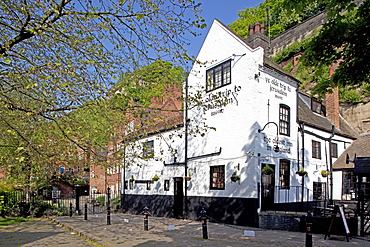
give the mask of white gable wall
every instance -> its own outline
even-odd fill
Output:
[[[296,153],[294,131],[296,123],[296,86],[285,78],[263,67],[263,49],[259,48],[253,50],[216,20],[212,26],[197,58],[198,64],[196,63],[190,73],[188,80],[189,86],[196,88],[200,86],[205,87],[207,70],[231,58],[231,84],[222,87],[205,94],[203,98],[203,106],[189,111],[189,117],[192,121],[190,128],[194,128],[200,121],[205,121],[208,126],[215,127],[216,131],[209,131],[205,137],[190,137],[189,157],[213,153],[222,148],[221,155],[191,162],[188,166],[196,166],[206,183],[194,185],[194,189],[188,193],[200,194],[210,196],[257,197],[257,185],[260,180],[260,158],[269,158],[269,162],[277,164],[280,158],[295,160]],[[270,123],[262,133],[258,133],[258,129],[262,129],[267,122],[272,121],[279,125],[279,104],[285,104],[290,107],[291,137],[279,137],[279,146],[287,151],[276,153],[270,149],[275,144],[277,127]],[[225,165],[226,181],[226,190],[209,190],[210,166]],[[229,100],[227,106],[213,107],[212,95],[225,94]],[[231,182],[229,178],[234,170],[241,176],[240,184]],[[240,164],[240,170],[234,169]]]

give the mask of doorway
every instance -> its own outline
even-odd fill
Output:
[[[261,172],[261,210],[264,211],[269,210],[273,210],[274,208],[274,200],[275,180],[275,165],[267,164],[262,164],[261,167],[262,167]],[[265,168],[267,167],[268,169]]]
[[[184,197],[183,186],[184,188],[183,182],[183,178],[181,177],[175,177],[174,180],[174,202],[173,207],[174,217],[177,218],[183,218],[183,203]]]

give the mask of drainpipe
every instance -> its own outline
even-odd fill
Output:
[[[304,136],[304,124],[303,121],[300,125],[301,127],[301,131],[302,147],[302,168],[304,168],[305,157],[305,153]],[[302,209],[303,211],[304,193],[304,176],[302,176],[302,193],[301,191],[302,195],[301,202]]]
[[[188,173],[188,80],[189,72],[186,76],[185,89],[185,115],[184,119],[185,125],[185,160],[184,158],[185,162],[185,176],[183,177],[186,177]],[[184,218],[187,219],[188,213],[188,202],[187,193],[188,183],[187,179],[184,179],[184,200],[185,208],[184,206],[185,211],[184,214]]]
[[[332,141],[331,143],[333,136],[334,138],[334,131],[335,127],[336,126],[332,125],[332,132],[329,138],[328,137],[329,149],[329,167],[331,175],[329,178],[330,184],[330,199],[329,201],[330,205],[333,205],[333,177],[332,170],[333,172],[332,163]]]

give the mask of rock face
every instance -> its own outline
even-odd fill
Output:
[[[352,127],[357,133],[365,133],[370,132],[370,103],[361,103],[353,105],[354,104],[341,103],[340,108],[340,112],[343,117]]]

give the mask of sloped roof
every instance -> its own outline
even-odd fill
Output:
[[[299,96],[298,98],[298,120],[306,125],[325,131],[330,132],[332,132],[332,129],[333,123],[326,117],[313,112],[307,105]],[[340,129],[336,128],[334,129],[335,134],[339,135],[353,139],[356,139],[357,134],[356,133],[341,116],[340,121]]]
[[[333,164],[333,169],[349,169],[354,168],[354,163],[349,162],[351,163],[346,164],[346,157],[348,154],[349,158],[349,159],[353,160],[356,154],[356,157],[370,157],[370,133],[366,133],[364,134],[360,134],[356,140],[343,152]]]
[[[267,68],[272,70],[277,73],[286,77],[292,80],[299,85],[300,83],[296,78],[286,71],[279,65],[269,58],[268,56],[264,55],[263,60],[263,65]],[[261,45],[259,45],[253,46],[248,39],[244,39],[227,26],[217,19],[214,20],[216,21],[225,28],[231,33],[235,36],[241,41],[245,44],[252,49],[254,49]],[[263,36],[268,37],[263,34],[257,32],[253,35]],[[267,49],[265,48],[261,46],[262,48]]]

